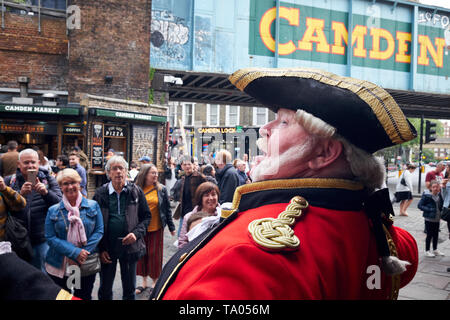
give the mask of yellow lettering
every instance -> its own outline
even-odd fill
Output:
[[[347,45],[348,41],[348,32],[343,22],[340,22],[332,21],[331,29],[334,31],[334,43],[331,48],[331,53],[333,54],[337,54],[344,55],[345,53],[345,47],[343,44],[343,40]]]
[[[316,51],[319,52],[330,53],[330,48],[323,30],[324,28],[324,19],[318,19],[307,17],[306,20],[306,24],[307,28],[304,34],[302,39],[298,43],[298,49],[308,51],[312,51],[312,42],[316,42]]]
[[[331,50],[333,54],[345,54],[345,48],[343,42],[347,45],[348,43],[348,31],[345,26],[345,24],[341,22],[332,21],[332,30],[335,30],[334,43]],[[364,38],[367,32],[367,26],[356,25],[352,32],[352,46],[356,45],[353,50],[353,54],[355,57],[359,57],[366,58],[366,49],[364,49]]]
[[[270,51],[275,52],[275,47],[276,43],[275,39],[271,36],[271,25],[276,18],[276,8],[272,8],[267,10],[261,19],[259,28],[261,39],[264,44]],[[299,26],[299,21],[300,13],[299,9],[295,8],[280,7],[279,17],[288,20],[289,24],[295,26]],[[296,49],[294,42],[291,40],[286,43],[279,43],[278,48],[278,55],[288,55],[294,52]]]
[[[427,52],[429,52],[436,66],[436,67],[443,68],[443,49],[445,45],[445,39],[436,37],[435,40],[436,50],[433,46],[428,36],[424,35],[418,35],[418,42],[420,46],[420,54],[418,58],[418,64],[423,65],[429,65],[429,60]]]
[[[371,28],[370,33],[372,37],[372,49],[369,53],[369,58],[374,59],[382,60],[386,60],[390,58],[393,54],[395,49],[395,42],[391,33],[385,29],[379,28]],[[380,51],[380,39],[383,38],[387,41],[387,47],[384,51]]]
[[[354,47],[354,51],[353,52],[355,57],[360,57],[365,58],[366,56],[366,49],[364,49],[364,38],[367,33],[367,28],[366,26],[356,25],[353,30],[352,33],[352,46],[356,43],[356,47]],[[346,40],[348,38],[346,36],[345,38]]]
[[[407,42],[411,42],[411,33],[397,31],[396,36],[397,41],[398,39],[398,52],[395,56],[395,60],[396,62],[409,63],[411,62],[411,55],[405,54],[408,50],[408,46]]]

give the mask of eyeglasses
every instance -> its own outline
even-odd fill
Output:
[[[80,182],[74,181],[66,181],[68,182],[64,182],[63,181],[62,186],[68,187],[66,186],[75,185],[79,183]]]
[[[124,171],[125,169],[124,167],[120,166],[114,166],[110,168],[111,171],[115,171],[119,170],[120,171]]]

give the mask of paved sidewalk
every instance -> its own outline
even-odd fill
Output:
[[[418,270],[413,280],[407,286],[400,290],[399,296],[399,300],[450,300],[450,272],[447,272],[447,268],[450,268],[450,241],[446,222],[441,220],[439,238],[438,249],[444,253],[445,257],[440,257],[428,258],[424,256],[425,250],[425,241],[426,235],[424,232],[424,220],[422,216],[422,212],[417,208],[418,198],[414,198],[413,202],[407,211],[409,215],[408,217],[403,216],[399,216],[399,204],[394,204],[394,210],[397,215],[394,218],[394,225],[402,228],[406,230],[416,239],[419,252],[419,261]]]

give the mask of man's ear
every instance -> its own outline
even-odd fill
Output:
[[[343,151],[343,147],[341,142],[337,140],[333,139],[325,139],[320,143],[318,144],[315,150],[315,155],[308,163],[310,169],[315,170],[319,170],[330,165],[332,163],[341,155]]]

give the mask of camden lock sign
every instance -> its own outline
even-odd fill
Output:
[[[328,63],[347,64],[348,20],[348,13],[320,8],[297,5],[291,3],[281,2],[279,14],[280,24],[278,54],[282,58],[316,61]],[[353,24],[351,29],[352,65],[375,68],[409,72],[411,60],[411,37],[412,23],[385,19],[379,8],[373,15],[364,15],[352,14]],[[417,73],[445,76],[450,75],[450,55],[445,53],[447,44],[445,39],[450,36],[450,20],[448,16],[441,15],[437,24],[426,20],[427,12],[419,12],[418,23],[417,54]],[[276,42],[275,33],[276,8],[273,0],[251,0],[251,4],[249,54],[268,56],[274,56]]]

